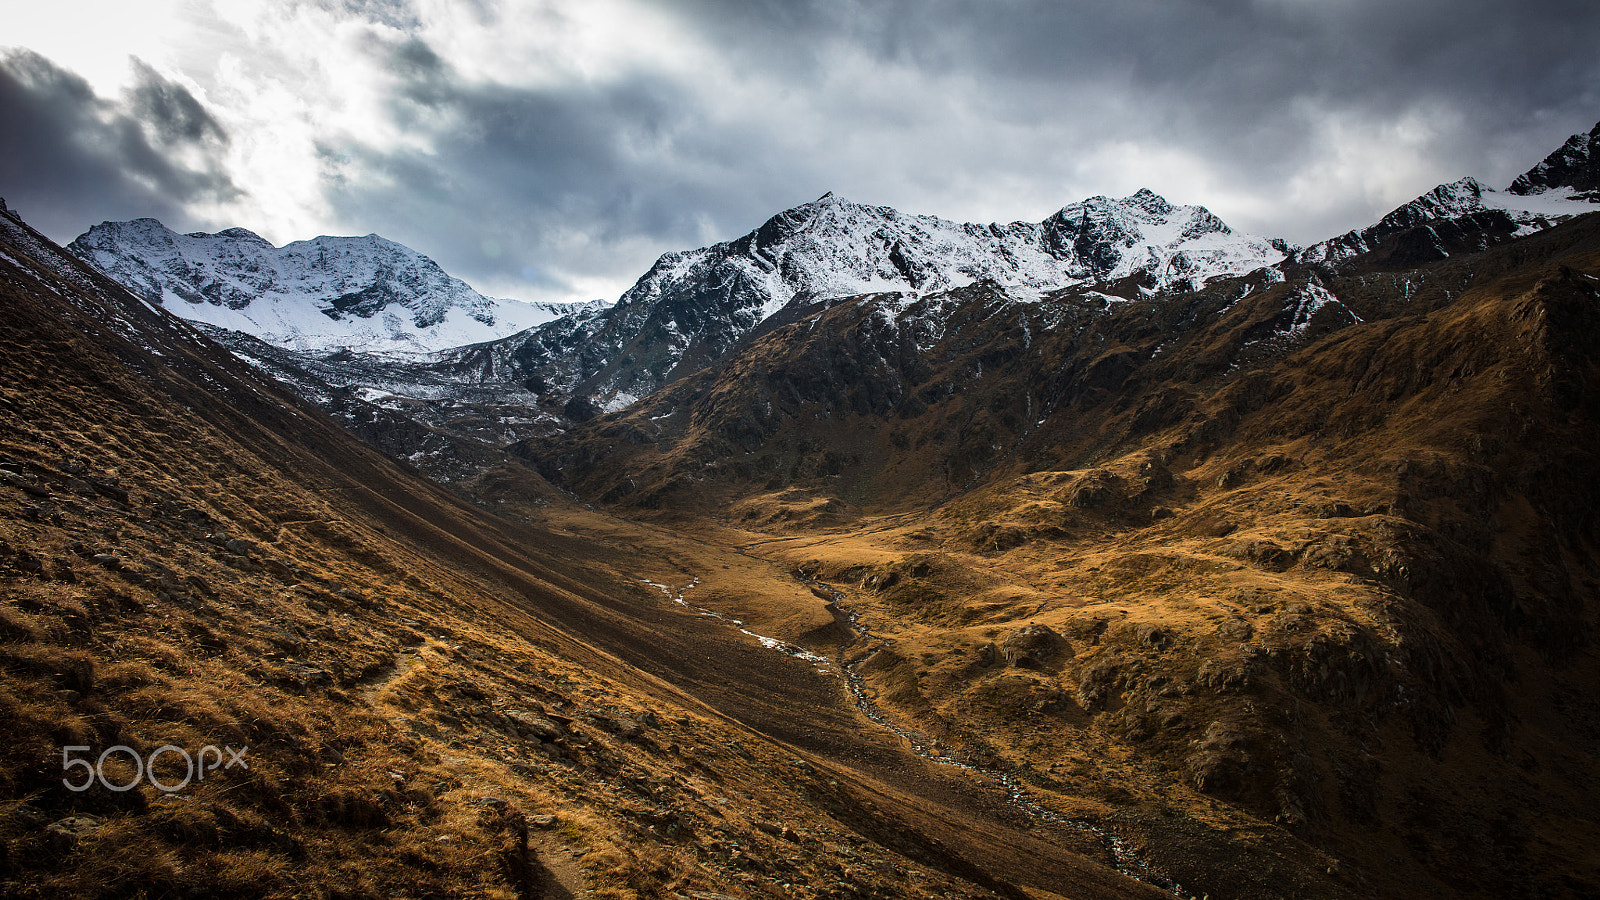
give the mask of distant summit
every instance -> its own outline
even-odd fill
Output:
[[[1600,210],[1600,123],[1590,133],[1573,135],[1564,146],[1518,178],[1504,191],[1495,190],[1470,177],[1440,186],[1387,214],[1377,223],[1310,246],[1297,257],[1304,262],[1338,263],[1370,254],[1390,264],[1412,265],[1465,252],[1476,252],[1501,241],[1541,231],[1579,215]]]
[[[1575,197],[1600,202],[1600,122],[1590,132],[1573,135],[1563,146],[1513,182],[1509,189],[1510,193],[1527,196],[1547,193],[1554,190],[1570,189]]]
[[[442,270],[434,261],[404,246],[373,234],[362,237],[319,237],[278,247],[248,229],[235,227],[216,233],[177,234],[152,218],[96,225],[66,249],[153,303],[187,319],[246,333],[283,348],[307,351],[430,351],[505,337],[569,311],[567,304],[534,304],[487,298]]]

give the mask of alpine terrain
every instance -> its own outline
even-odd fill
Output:
[[[277,247],[244,228],[231,228],[217,234],[176,234],[153,219],[98,225],[76,239],[67,249],[146,299],[192,321],[245,333],[285,348],[304,351],[431,351],[505,337],[568,311],[562,306],[485,298],[420,254],[380,237],[321,237]]]
[[[830,194],[782,213],[737,240],[693,251],[665,254],[614,306],[594,316],[556,320],[527,333],[452,354],[457,367],[505,380],[528,379],[568,400],[568,414],[581,420],[599,410],[613,411],[717,359],[781,313],[813,302],[873,292],[935,293],[979,282],[991,282],[1018,299],[1030,300],[1071,285],[1136,281],[1147,291],[1197,286],[1211,279],[1248,272],[1283,258],[1282,247],[1260,238],[1238,235],[1202,207],[1174,206],[1146,189],[1120,201],[1099,197],[1071,204],[1040,224],[966,225],[849,202]]]
[[[664,256],[616,304],[582,304],[536,326],[493,341],[480,334],[446,349],[455,321],[493,305],[413,251],[376,238],[319,238],[277,250],[241,228],[215,235],[176,235],[152,220],[102,224],[76,239],[67,249],[144,297],[191,321],[219,327],[211,336],[294,388],[392,455],[407,458],[438,480],[470,479],[507,444],[560,431],[569,424],[624,405],[722,356],[780,312],[812,301],[878,290],[931,292],[987,280],[1028,301],[1066,287],[1143,292],[1186,288],[1282,260],[1286,244],[1234,233],[1205,208],[1173,205],[1147,190],[1121,200],[1098,197],[1069,205],[1041,224],[971,225],[851,203],[830,194],[780,214],[736,241]],[[445,312],[452,317],[419,333],[406,329]],[[395,348],[423,349],[424,338],[435,352],[395,354]]]
[[[1589,897],[1600,886],[1600,215],[1600,124],[1498,191],[1469,178],[1439,187],[1368,226],[1304,248],[1237,234],[1200,207],[1176,206],[1150,192],[1073,203],[1039,224],[962,225],[823,196],[722,245],[666,255],[613,305],[593,304],[493,339],[401,356],[375,344],[301,343],[276,326],[212,320],[227,305],[288,304],[336,323],[351,310],[481,309],[430,288],[371,307],[334,301],[378,282],[375,268],[273,294],[289,264],[164,249],[154,222],[102,226],[61,251],[8,212],[0,217],[0,293],[10,325],[0,348],[0,699],[15,736],[0,753],[0,894],[20,896],[989,897]],[[185,781],[184,752],[247,748],[247,764]],[[270,249],[236,231],[190,238]]]

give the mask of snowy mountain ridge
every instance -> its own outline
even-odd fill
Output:
[[[1558,169],[1548,160],[1518,178],[1508,190],[1493,190],[1471,176],[1437,187],[1387,214],[1377,223],[1313,245],[1298,253],[1298,261],[1337,263],[1372,251],[1387,239],[1422,225],[1432,229],[1431,252],[1441,257],[1464,248],[1452,246],[1451,234],[1441,233],[1441,225],[1477,219],[1467,230],[1478,239],[1464,249],[1479,250],[1491,235],[1500,238],[1519,237],[1541,231],[1574,217],[1600,210],[1600,191],[1580,189],[1572,184],[1552,184],[1548,174],[1557,170],[1570,177],[1577,164],[1560,150],[1551,159],[1563,158],[1568,165]],[[1585,135],[1576,135],[1563,150],[1569,150]],[[1600,161],[1600,154],[1585,158],[1590,166]],[[1600,134],[1595,143],[1600,148]]]
[[[1546,193],[1554,189],[1569,188],[1577,199],[1600,202],[1600,122],[1590,132],[1574,134],[1562,146],[1515,180],[1508,189],[1509,193],[1526,196]]]
[[[701,248],[665,253],[617,302],[536,306],[483,298],[422,255],[382,238],[318,238],[277,248],[246,229],[180,236],[149,219],[99,225],[70,246],[79,257],[180,316],[258,338],[277,350],[217,336],[325,406],[360,416],[391,413],[497,445],[622,409],[675,380],[717,363],[752,341],[850,297],[869,297],[922,351],[941,334],[954,297],[968,287],[998,303],[1070,308],[1079,300],[1104,309],[1132,299],[1176,295],[1224,278],[1247,276],[1241,297],[1286,280],[1298,282],[1273,333],[1251,339],[1262,348],[1295,346],[1311,328],[1355,323],[1361,319],[1315,279],[1351,267],[1406,268],[1515,239],[1600,207],[1600,129],[1575,136],[1503,192],[1469,178],[1440,186],[1365,227],[1297,251],[1280,241],[1236,233],[1204,207],[1176,205],[1147,189],[1119,199],[1097,196],[1069,204],[1038,223],[970,224],[853,202],[830,193],[777,214],[743,236]]]
[[[426,352],[502,338],[570,312],[574,304],[535,304],[484,297],[419,252],[373,234],[362,237],[318,237],[277,247],[244,227],[213,233],[178,234],[151,218],[95,225],[66,249],[145,298],[186,319],[250,334],[277,346],[302,351]]]
[[[720,357],[778,312],[815,302],[871,293],[899,292],[919,296],[987,281],[1016,301],[1033,302],[1061,289],[1134,277],[1146,293],[1191,289],[1215,278],[1239,275],[1278,263],[1286,257],[1282,243],[1236,233],[1202,206],[1175,206],[1147,189],[1125,198],[1095,197],[1068,205],[1040,223],[967,224],[852,202],[831,193],[778,214],[745,236],[699,249],[665,254],[612,308],[594,316],[564,318],[470,354],[462,362],[483,371],[514,371],[520,379],[534,375],[559,394],[592,398],[595,408],[612,411]]]
[[[736,240],[691,251],[665,254],[618,304],[647,303],[672,294],[679,283],[704,279],[714,268],[753,285],[765,301],[750,310],[757,323],[797,298],[820,299],[886,291],[932,292],[946,290],[984,280],[993,281],[1018,300],[1036,300],[1049,291],[1089,281],[1106,281],[1146,272],[1157,290],[1240,274],[1280,261],[1285,254],[1266,239],[1237,234],[1202,206],[1175,206],[1147,189],[1120,200],[1099,196],[1068,205],[1041,223],[967,224],[852,202],[830,194],[779,214],[755,231]]]

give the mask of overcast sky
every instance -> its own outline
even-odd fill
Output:
[[[60,243],[101,221],[154,216],[181,232],[244,226],[279,244],[320,234],[380,234],[418,249],[486,294],[524,299],[614,299],[663,252],[728,240],[821,193],[962,221],[1038,221],[1065,204],[1098,194],[1121,197],[1147,186],[1175,202],[1206,205],[1236,229],[1304,244],[1357,227],[1438,184],[1472,174],[1499,188],[1600,117],[1600,4],[1589,0],[1105,0],[1101,2],[794,0],[76,0],[7,10],[0,48],[0,197]]]

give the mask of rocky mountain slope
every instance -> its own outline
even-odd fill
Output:
[[[277,247],[244,228],[232,228],[216,234],[177,234],[152,218],[97,225],[71,243],[68,250],[145,299],[191,321],[242,332],[282,348],[301,351],[426,352],[502,338],[571,311],[566,304],[536,304],[485,298],[416,251],[380,237],[321,237]]]
[[[508,517],[490,516],[390,461],[179,319],[134,297],[0,210],[0,410],[0,719],[0,894],[9,897],[211,896],[658,897],[1161,897],[1161,892],[1122,873],[1097,817],[1080,826],[1020,824],[1002,794],[918,760],[892,734],[865,726],[834,673],[796,650],[673,600],[754,597],[785,613],[771,625],[829,642],[837,627],[821,600],[781,570],[722,549],[573,507],[516,465],[499,472]],[[219,764],[196,775],[193,761],[210,746]]]
[[[691,251],[666,254],[611,308],[590,316],[555,321],[509,340],[458,353],[459,365],[504,381],[533,380],[572,403],[577,419],[594,410],[617,410],[674,379],[720,359],[741,340],[800,304],[877,291],[936,292],[983,281],[994,283],[1018,300],[1033,300],[1055,289],[1136,279],[1145,290],[1169,291],[1260,268],[1284,258],[1283,247],[1261,238],[1237,234],[1201,206],[1175,206],[1146,189],[1119,201],[1100,196],[1067,206],[1043,222],[1002,225],[963,224],[850,202],[831,194],[776,215],[754,231],[735,240]]]
[[[504,459],[503,448],[513,442],[560,432],[570,424],[558,408],[548,409],[541,396],[523,384],[467,378],[448,364],[435,361],[439,355],[448,358],[451,351],[425,357],[348,351],[316,353],[284,349],[240,332],[197,325],[207,336],[319,407],[359,437],[394,459],[405,461],[440,483],[453,483],[476,476]]]

